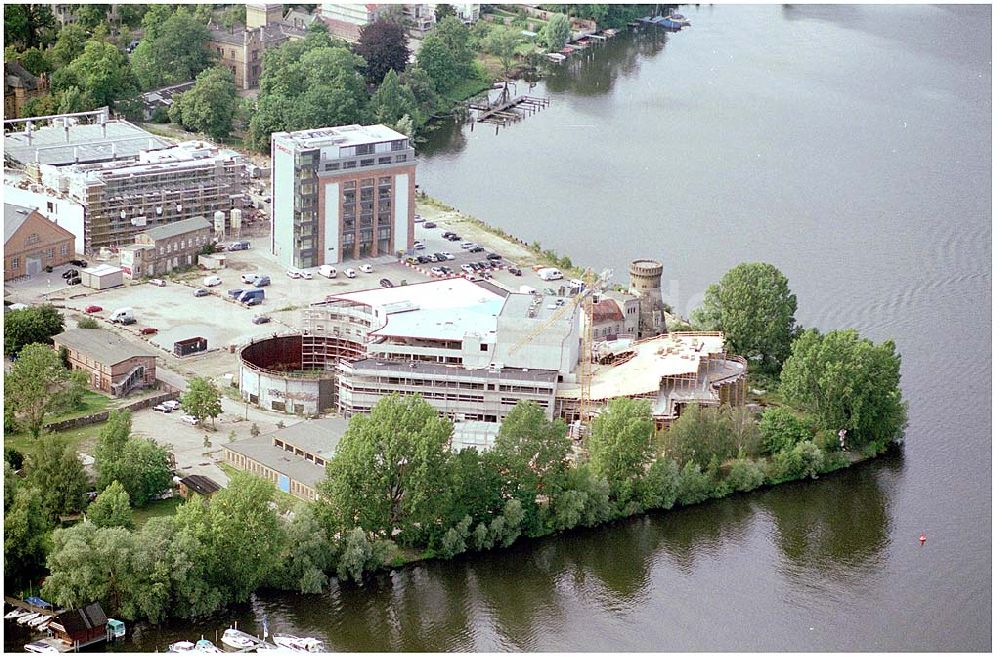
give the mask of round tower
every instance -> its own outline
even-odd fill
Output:
[[[650,259],[639,259],[631,262],[629,269],[630,279],[629,292],[639,298],[639,308],[640,316],[638,326],[638,333],[640,339],[661,334],[666,331],[663,301],[661,290],[661,280],[663,269],[663,263]]]

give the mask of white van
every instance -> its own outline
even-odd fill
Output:
[[[320,266],[319,271],[320,275],[329,279],[337,278],[337,269],[331,265],[323,264],[325,265]]]
[[[518,291],[522,294],[529,294],[533,295],[538,293],[537,289],[533,287],[525,285],[521,285]]]
[[[207,287],[211,287],[221,285],[222,281],[218,275],[211,275],[204,278],[203,285]]]
[[[538,276],[543,280],[547,281],[551,281],[558,280],[563,278],[563,273],[559,270],[555,268],[544,268],[538,271]]]
[[[344,270],[344,273],[347,278],[352,279],[356,277],[356,273],[354,269],[352,268],[348,268]]]
[[[112,323],[130,324],[135,321],[132,308],[121,308],[116,310],[115,310],[110,314],[109,319]]]

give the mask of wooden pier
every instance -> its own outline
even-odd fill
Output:
[[[504,100],[502,96],[499,101],[491,104],[475,103],[468,104],[469,109],[479,112],[475,122],[482,123],[489,123],[506,126],[549,106],[550,100],[547,98],[542,98],[522,95],[511,99]]]

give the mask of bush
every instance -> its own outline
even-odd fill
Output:
[[[699,464],[689,460],[684,466],[680,473],[680,479],[678,495],[678,502],[684,505],[699,503],[707,499],[712,495],[714,488],[712,481],[702,470]]]
[[[813,424],[809,418],[800,418],[787,409],[780,407],[770,407],[763,412],[759,425],[762,446],[768,454],[776,454],[793,448],[796,444],[810,440],[814,435]]]
[[[4,461],[10,465],[12,469],[16,471],[22,468],[24,460],[24,455],[16,449],[12,447],[4,447]]]
[[[259,427],[256,423],[252,423],[251,427],[250,428],[250,433],[252,437],[256,437],[260,435],[260,431]]]
[[[851,460],[847,453],[838,450],[833,452],[828,452],[824,454],[824,461],[821,469],[821,473],[825,473],[845,468],[851,464]]]
[[[757,462],[746,458],[739,458],[731,466],[729,475],[727,481],[731,491],[744,492],[748,492],[761,486],[765,479],[765,471],[763,466]]]
[[[642,485],[642,505],[645,510],[660,509],[668,509],[672,507],[677,499],[680,487],[680,471],[677,464],[673,459],[661,458],[653,462],[648,471]]]
[[[779,483],[803,478],[807,476],[815,478],[824,465],[824,456],[821,450],[809,440],[796,444],[793,448],[782,451],[775,455],[770,479],[772,483]]]
[[[365,572],[372,571],[381,567],[388,561],[395,552],[395,544],[390,541],[379,538],[371,540],[362,528],[355,528],[347,534],[343,541],[341,552],[336,568],[338,577],[341,581],[352,580],[358,583],[362,581]]]
[[[441,540],[437,555],[446,559],[451,558],[466,551],[467,547],[466,540],[469,536],[469,529],[472,523],[472,518],[467,515],[454,527],[449,529],[444,535]]]
[[[84,318],[78,321],[77,325],[79,329],[99,329],[99,324],[96,319],[92,318]]]

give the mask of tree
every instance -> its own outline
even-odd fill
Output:
[[[812,439],[815,433],[814,424],[811,419],[802,419],[784,407],[769,407],[762,413],[759,425],[763,447],[769,453],[774,454],[787,449],[791,449],[798,443]]]
[[[223,14],[222,23],[225,28],[230,29],[237,25],[242,26],[246,25],[246,4],[237,4],[229,7]]]
[[[198,377],[190,380],[187,391],[182,396],[180,401],[182,408],[200,423],[203,419],[211,418],[215,427],[215,418],[222,413],[221,393],[216,385],[206,378]]]
[[[211,36],[205,22],[187,14],[179,12],[171,15],[144,36],[132,54],[132,65],[141,87],[147,89],[184,82],[193,79],[199,73],[211,65],[214,56],[207,46]],[[159,11],[151,8],[143,20],[143,25],[161,15]]]
[[[655,427],[648,401],[622,398],[612,400],[605,410],[595,419],[587,446],[590,456],[590,463],[597,477],[607,479],[612,500],[622,506],[641,497],[641,487],[646,469],[653,456],[653,434]]]
[[[93,30],[102,24],[106,23],[111,9],[111,4],[81,4],[73,6],[73,13],[78,23],[86,29]]]
[[[338,531],[361,527],[365,532],[391,537],[396,528],[403,532],[402,539],[412,543],[429,541],[440,529],[440,522],[448,507],[447,443],[452,433],[452,423],[438,415],[435,409],[417,396],[402,397],[394,395],[381,399],[367,416],[352,416],[347,432],[341,439],[334,457],[328,462],[326,479],[317,486],[325,507],[324,514]]]
[[[114,615],[121,609],[123,594],[133,570],[132,557],[135,551],[135,540],[133,534],[124,528],[99,528],[88,519],[81,523],[64,529],[57,529],[53,535],[53,548],[47,559],[47,564],[50,574],[43,583],[42,596],[50,601],[67,608],[78,608],[95,601],[101,602],[103,609]]]
[[[283,554],[278,562],[277,574],[270,579],[278,585],[288,589],[296,589],[303,594],[314,594],[322,592],[329,580],[326,574],[333,571],[336,557],[336,548],[318,516],[314,506],[306,503],[300,503],[295,508],[290,522],[285,525],[286,540],[283,547]]]
[[[131,435],[131,412],[126,409],[118,409],[110,412],[106,423],[99,433],[95,453],[95,463],[99,471],[103,463],[113,461],[121,455]]]
[[[195,85],[188,91],[178,96],[170,109],[171,120],[182,125],[185,129],[206,133],[213,139],[220,140],[228,136],[232,130],[238,97],[233,75],[228,69],[221,67],[213,67],[198,74]]]
[[[143,17],[149,9],[149,5],[143,4],[120,4],[116,7],[120,23],[131,28],[137,28],[141,25]]]
[[[395,70],[390,70],[376,92],[372,97],[372,106],[376,121],[391,126],[395,124],[405,116],[413,116],[417,110],[417,104],[412,92],[401,84],[398,75]]]
[[[37,440],[43,428],[45,416],[66,407],[68,402],[79,399],[79,392],[81,388],[80,373],[72,373],[64,367],[57,353],[47,346],[39,344],[30,344],[22,349],[16,362],[7,375],[4,389],[5,405],[9,406],[19,423]]]
[[[550,17],[542,35],[542,39],[550,51],[560,51],[571,37],[571,26],[569,21],[565,14],[558,13]]]
[[[277,514],[271,505],[275,490],[272,483],[249,473],[241,472],[230,480],[229,485],[215,495],[211,502],[208,519],[210,530],[212,558],[211,571],[218,584],[236,601],[245,601],[276,566],[282,539]]]
[[[518,52],[518,47],[524,40],[520,32],[514,28],[497,26],[492,29],[483,42],[485,50],[499,59],[505,78],[509,75]]]
[[[721,461],[737,456],[740,448],[733,433],[729,408],[703,407],[697,404],[690,404],[685,407],[680,417],[672,423],[664,438],[664,453],[682,464],[691,461],[706,466],[714,457]]]
[[[536,403],[521,400],[504,419],[493,448],[506,476],[504,486],[505,496],[519,499],[526,518],[525,522],[528,534],[535,534],[542,531],[536,497],[549,497],[557,493],[562,487],[568,463],[567,457],[572,442],[567,436],[566,424],[561,420],[547,421],[544,410]]]
[[[63,331],[64,327],[64,318],[52,305],[48,304],[37,307],[30,307],[13,311],[4,311],[4,351],[7,356],[16,356],[24,346],[32,343],[51,344],[53,336]]]
[[[95,456],[95,461],[98,471],[98,489],[108,488],[115,480],[123,486],[134,506],[141,507],[171,487],[172,479],[168,450],[151,439],[135,437],[127,440],[120,451],[108,457],[111,452],[106,446],[100,450],[101,459]]]
[[[33,74],[37,76],[49,73],[53,68],[51,63],[47,57],[45,52],[36,47],[32,47],[21,53],[19,53],[17,59],[23,67]]]
[[[417,104],[420,118],[425,120],[434,114],[440,99],[435,89],[433,81],[425,71],[416,65],[409,65],[402,79],[404,86],[411,91]]]
[[[4,564],[5,580],[14,583],[29,581],[40,572],[45,563],[45,553],[47,542],[47,535],[53,526],[43,505],[41,493],[35,487],[18,487],[8,504],[5,497],[4,530]],[[5,476],[14,481],[13,473]]]
[[[463,80],[472,75],[472,66],[473,54],[468,44],[470,31],[454,17],[449,17],[440,23],[433,33],[425,37],[417,55],[418,66],[425,71],[433,82],[436,91],[440,93],[447,92]]]
[[[89,318],[84,318],[78,321],[77,326],[80,329],[97,329],[100,327],[96,319],[87,317]]]
[[[693,323],[701,329],[720,330],[725,333],[727,344],[733,352],[759,362],[765,370],[778,370],[789,353],[791,343],[795,335],[796,296],[790,292],[787,279],[775,266],[764,263],[743,263],[728,271],[719,283],[709,286],[705,294],[703,305],[692,314]]]
[[[786,401],[816,414],[822,429],[847,430],[847,445],[855,450],[871,445],[876,451],[885,448],[890,441],[901,437],[906,426],[907,410],[899,387],[901,359],[892,340],[877,345],[859,336],[856,330],[835,330],[824,335],[813,329],[802,334],[792,345],[792,353],[782,369],[780,391]]]
[[[5,44],[12,43],[24,49],[46,45],[51,42],[52,33],[56,26],[56,20],[49,5],[39,4],[4,4],[4,22]]]
[[[389,71],[403,72],[410,56],[406,31],[400,23],[382,18],[366,25],[361,28],[357,42],[354,47],[354,52],[364,59],[365,78],[369,84],[378,84],[382,82]]]
[[[53,435],[44,435],[35,451],[27,460],[27,483],[38,491],[39,498],[48,516],[53,519],[59,516],[80,512],[83,508],[88,482],[83,466],[75,450],[64,441]]]
[[[136,95],[138,88],[125,55],[112,44],[91,38],[86,44],[83,53],[74,59],[71,64],[56,71],[53,76],[53,90],[62,91],[74,86],[87,93],[98,106],[112,106],[116,101]]]
[[[438,4],[434,6],[434,12],[436,20],[439,22],[449,17],[458,17],[455,8],[449,4]]]
[[[104,489],[88,507],[87,512],[88,517],[97,527],[118,527],[131,528],[133,523],[128,493],[119,481],[113,481],[108,487]]]

